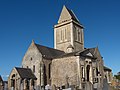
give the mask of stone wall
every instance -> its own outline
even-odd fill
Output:
[[[28,49],[24,57],[23,58],[22,63],[22,67],[25,68],[30,68],[33,72],[37,79],[37,86],[43,86],[49,84],[50,84],[50,70],[51,72],[50,68],[51,64],[51,60],[46,59],[42,57],[42,55],[39,51],[35,44],[32,42],[32,43]]]
[[[33,72],[37,79],[37,85],[40,85],[40,63],[42,60],[42,56],[40,52],[38,50],[34,43],[32,43],[28,49],[24,57],[23,58],[22,63],[22,67],[25,68],[30,68]]]
[[[13,70],[11,72],[9,77],[8,78],[8,90],[12,90],[11,89],[13,86],[15,90],[20,90],[20,86],[21,78],[19,75],[19,74],[14,67]],[[14,80],[14,82],[11,80],[15,79]],[[14,85],[12,84],[14,83]]]
[[[71,44],[71,40],[72,36],[71,37],[72,30],[70,22],[69,24],[66,24],[62,26],[58,27],[57,26],[54,30],[55,37],[54,35],[55,47],[56,49],[61,50],[67,52],[67,47]]]
[[[70,85],[76,85],[77,84],[78,74],[78,68],[77,57],[73,56],[69,57],[67,57],[56,59],[55,58],[52,62],[51,73],[51,81],[52,85],[54,85],[59,86],[57,87],[63,86],[67,84],[68,81]]]

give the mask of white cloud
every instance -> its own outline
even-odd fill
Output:
[[[9,77],[9,75],[0,75],[4,78]]]

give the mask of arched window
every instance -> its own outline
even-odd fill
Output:
[[[44,69],[43,67],[44,72],[43,70],[44,78],[44,85],[47,85],[47,80],[46,69],[46,65],[44,63]]]
[[[63,37],[64,34],[63,29],[61,29],[60,34],[60,41],[64,42],[63,41],[64,37],[63,39],[64,35]]]
[[[93,68],[93,76],[94,78],[96,74],[95,73],[95,68]]]
[[[84,76],[84,67],[81,68],[82,72],[82,79]]]
[[[11,83],[11,87],[15,87],[15,74],[12,75]]]
[[[64,34],[65,40],[67,40],[67,32],[65,27]]]
[[[82,44],[83,42],[83,35],[82,34],[83,34],[81,30],[81,42]]]
[[[35,73],[35,65],[33,65],[33,73]]]
[[[11,87],[15,87],[15,80],[13,79],[11,79]]]
[[[98,68],[96,68],[96,76],[98,76],[98,72],[99,74],[98,69]]]
[[[29,68],[28,65],[27,68]]]
[[[76,27],[76,41],[78,41],[78,31]]]
[[[89,78],[90,70],[90,65],[87,65],[86,69],[87,71],[87,81],[89,81],[89,80],[90,76]]]
[[[80,40],[80,36],[81,34],[79,28],[78,30],[78,40],[80,43],[81,38]]]
[[[49,64],[49,80],[51,77],[51,64]]]

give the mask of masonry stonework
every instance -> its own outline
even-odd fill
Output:
[[[60,87],[62,85],[63,86],[67,84],[67,83],[66,79],[69,78],[68,80],[69,84],[74,85],[76,85],[78,80],[78,65],[76,59],[77,61],[77,57],[73,56],[71,57],[70,57],[55,59],[52,63],[52,65],[51,72],[52,70],[51,74],[52,80],[52,84],[54,84]]]

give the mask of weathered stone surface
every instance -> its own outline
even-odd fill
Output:
[[[22,63],[22,67],[25,68],[29,68],[33,71],[33,67],[35,70],[35,72],[33,72],[36,77],[37,77],[37,85],[40,85],[40,63],[42,60],[42,56],[40,52],[38,50],[34,43],[35,42],[32,42],[26,53],[23,58]]]
[[[78,58],[73,56],[72,57],[68,57],[64,58],[56,59],[52,61],[51,76],[52,78],[51,82],[52,80],[52,84],[54,84],[60,87],[62,85],[66,85],[66,77],[68,77],[68,80],[69,84],[74,85],[76,85],[77,81],[78,73],[78,65],[76,59]]]

